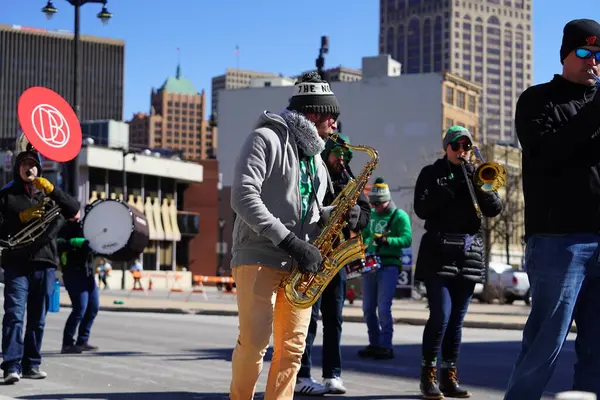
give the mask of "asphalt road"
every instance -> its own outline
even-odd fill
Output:
[[[92,343],[101,347],[100,352],[77,355],[60,355],[61,332],[70,309],[63,308],[59,314],[49,314],[44,342],[44,358],[42,368],[50,374],[46,380],[38,381],[23,380],[16,385],[0,387],[0,394],[22,399],[168,400],[173,399],[228,399],[231,352],[237,336],[237,319],[233,317],[105,312],[100,313],[93,331]],[[356,358],[356,351],[367,343],[366,327],[359,323],[345,323],[343,341],[344,366],[343,377],[348,390],[345,399],[418,399],[418,382],[422,326],[395,325],[396,360],[387,361],[367,361]],[[473,390],[475,399],[500,399],[519,348],[520,332],[476,329],[465,329],[460,367],[462,383]],[[571,384],[574,355],[571,337],[548,389],[552,392],[567,390]],[[264,390],[268,364],[266,364],[258,386],[258,392]],[[316,357],[313,376],[320,377],[320,357]],[[316,344],[316,353],[320,353],[320,335]]]

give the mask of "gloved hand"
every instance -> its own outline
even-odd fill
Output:
[[[314,273],[318,271],[322,260],[322,257],[319,251],[315,246],[300,239],[293,233],[290,233],[278,246],[292,256],[298,264],[299,269],[303,272],[309,272]]]
[[[321,209],[321,219],[320,223],[324,225],[326,225],[332,213],[336,206],[326,206]]]
[[[19,214],[19,218],[22,223],[27,223],[34,219],[40,218],[44,215],[45,211],[44,206],[43,204],[39,204],[41,205],[34,206],[20,212]]]
[[[374,240],[377,246],[385,246],[389,244],[387,237],[377,233]]]
[[[37,189],[43,191],[47,194],[49,194],[53,192],[54,188],[54,186],[50,181],[43,177],[37,177],[33,182],[33,183]]]
[[[347,218],[348,226],[351,230],[354,230],[357,226],[360,215],[360,210],[361,212],[360,206],[356,205],[348,212]]]

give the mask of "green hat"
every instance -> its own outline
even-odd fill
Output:
[[[323,152],[321,153],[323,160],[327,161],[327,159],[331,151],[335,148],[341,147],[339,143],[335,142],[332,140],[327,140],[325,148]],[[346,143],[350,144],[350,142],[349,137],[340,133],[338,138]],[[348,153],[348,157],[346,161],[350,162],[353,156],[353,153],[351,149],[347,149]]]
[[[375,181],[373,186],[369,194],[369,199],[370,203],[381,203],[386,202],[391,200],[391,196],[389,188],[387,184],[382,177],[378,177]]]
[[[467,137],[473,144],[473,138],[470,132],[464,127],[456,125],[449,128],[445,133],[443,140],[443,150],[446,150],[447,146],[451,143],[457,140],[462,137]]]

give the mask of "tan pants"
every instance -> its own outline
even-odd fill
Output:
[[[239,318],[239,337],[232,358],[232,378],[230,393],[230,400],[253,400],[257,381],[262,369],[264,356],[273,333],[274,350],[266,387],[265,400],[282,400],[293,399],[296,380],[305,346],[305,342],[312,309],[298,309],[289,304],[279,286],[287,272],[257,265],[233,267],[233,277],[236,283]]]

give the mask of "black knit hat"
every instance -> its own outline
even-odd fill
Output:
[[[600,46],[600,24],[594,20],[586,19],[577,19],[569,22],[564,27],[562,44],[560,52],[561,63],[563,63],[565,58],[576,48],[584,46]]]
[[[296,111],[303,114],[315,113],[316,114],[331,114],[337,117],[340,113],[340,107],[337,99],[331,89],[329,84],[316,72],[308,72],[303,75],[294,87],[294,93],[287,108],[289,110]]]

